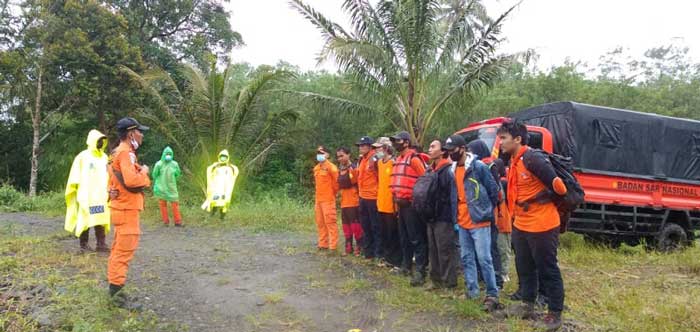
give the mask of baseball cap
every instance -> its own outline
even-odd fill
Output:
[[[410,141],[410,134],[406,131],[402,131],[398,133],[390,138],[391,141],[399,140]]]
[[[443,150],[450,150],[454,149],[458,147],[464,147],[467,145],[465,139],[460,135],[450,135],[445,141],[442,147]]]
[[[373,144],[371,145],[374,147],[381,147],[387,145],[391,145],[391,140],[387,137],[381,137]]]
[[[146,131],[150,129],[149,127],[142,125],[135,119],[131,117],[125,117],[121,119],[116,123],[116,127],[117,131],[122,132],[129,131],[127,130],[137,129],[141,131]]]
[[[371,137],[367,136],[364,136],[360,138],[360,139],[356,144],[357,146],[364,145],[371,145],[375,142],[374,141]]]

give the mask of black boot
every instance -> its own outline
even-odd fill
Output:
[[[84,231],[83,231],[80,236],[79,238],[80,250],[81,253],[84,253],[92,251],[92,247],[91,249],[88,244],[89,240],[89,229],[88,229]]]
[[[111,284],[109,284],[109,293],[110,297],[113,297],[124,287],[122,286]]]
[[[106,244],[106,240],[105,227],[103,226],[96,226],[94,227],[95,231],[95,234],[97,242],[96,247],[96,251],[106,253],[110,252],[110,250],[107,246]]]

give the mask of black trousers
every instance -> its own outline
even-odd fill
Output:
[[[385,261],[394,266],[400,267],[402,263],[402,250],[399,233],[398,221],[394,213],[385,213],[379,212],[379,218],[382,228],[381,234],[382,236],[382,249]]]
[[[363,241],[362,246],[364,254],[366,258],[382,258],[382,251],[381,226],[378,214],[376,200],[361,199],[360,200],[360,214],[359,218],[363,231]]]
[[[548,310],[554,312],[559,312],[563,311],[564,293],[563,279],[558,265],[557,252],[559,241],[559,226],[549,231],[534,233],[521,231],[513,226],[512,240],[515,252],[515,261],[522,294],[523,301],[533,303],[536,298],[539,286],[548,299]]]
[[[428,251],[427,226],[425,222],[418,214],[409,202],[399,202],[399,232],[403,255],[403,260],[402,267],[406,269],[410,269],[415,255],[416,271],[425,275],[428,264]]]
[[[444,222],[427,223],[427,235],[429,247],[430,275],[431,280],[437,285],[450,288],[457,286],[457,270],[459,263],[459,258],[457,250],[454,244],[456,236],[453,224]]]

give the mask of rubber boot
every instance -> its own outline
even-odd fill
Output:
[[[88,241],[89,243],[89,229],[87,229],[80,235],[79,240],[80,249],[80,253],[85,253],[93,251],[89,246]]]
[[[107,253],[111,252],[107,245],[106,242],[105,226],[96,226],[94,227],[95,231],[95,234],[97,242],[96,249],[97,252]]]
[[[123,286],[121,286],[110,284],[109,287],[109,293],[113,303],[118,307],[124,309],[134,311],[141,311],[143,306],[136,302],[135,299],[131,298],[125,294],[122,290]]]

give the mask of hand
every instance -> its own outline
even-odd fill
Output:
[[[150,169],[149,168],[147,165],[143,165],[142,167],[141,165],[141,172],[146,173],[144,174],[149,174]]]
[[[110,188],[109,193],[110,200],[115,200],[119,195],[119,191],[115,189],[111,189]]]

